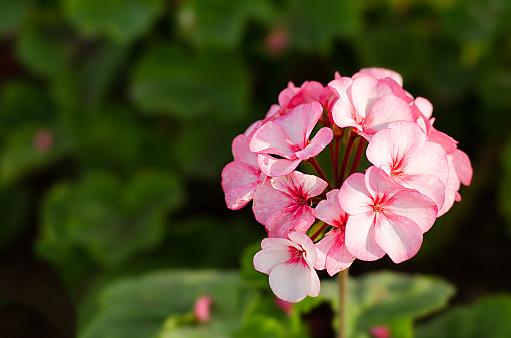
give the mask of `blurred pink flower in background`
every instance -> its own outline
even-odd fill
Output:
[[[213,301],[213,299],[209,296],[200,296],[196,301],[194,307],[194,314],[196,319],[200,322],[204,323],[209,321],[211,316],[211,308]]]

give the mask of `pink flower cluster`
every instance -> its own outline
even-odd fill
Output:
[[[234,140],[232,146],[234,160],[225,166],[222,173],[222,184],[228,208],[235,210],[244,207],[251,201],[256,220],[265,226],[268,236],[261,244],[261,250],[254,257],[255,269],[269,275],[269,284],[276,296],[285,301],[296,302],[319,293],[320,283],[316,270],[325,270],[332,276],[350,266],[355,259],[373,261],[388,255],[393,262],[399,263],[412,258],[421,247],[423,236],[432,226],[436,219],[448,211],[461,197],[459,193],[460,185],[469,185],[472,178],[472,168],[468,156],[458,148],[455,140],[433,126],[432,105],[427,99],[420,97],[415,98],[403,88],[402,77],[394,71],[378,68],[366,68],[351,77],[336,76],[326,87],[316,81],[308,81],[297,87],[291,83],[280,93],[277,104],[272,105],[264,119],[256,122]],[[369,165],[361,172],[357,172],[365,152]],[[325,151],[331,160],[321,164],[318,155]],[[297,170],[301,164],[308,164],[309,174]],[[331,172],[330,180],[324,172]]]

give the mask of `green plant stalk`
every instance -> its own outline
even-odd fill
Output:
[[[347,286],[349,275],[348,269],[347,269],[340,272],[338,278],[339,297],[338,320],[338,338],[346,338],[346,329],[345,331],[346,323],[346,308]]]

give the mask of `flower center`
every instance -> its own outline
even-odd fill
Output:
[[[384,210],[383,206],[380,203],[376,202],[373,206],[373,210],[378,213],[382,213]]]
[[[295,264],[300,263],[306,264],[305,259],[305,252],[302,248],[302,250],[300,250],[294,247],[289,247],[290,255],[288,262],[291,263]]]
[[[391,174],[392,176],[396,176],[400,177],[404,175],[404,170],[402,169],[395,169],[393,170],[392,170]]]

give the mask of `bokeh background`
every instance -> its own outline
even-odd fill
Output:
[[[352,275],[383,269],[436,275],[454,284],[458,290],[451,303],[463,305],[490,293],[511,292],[511,22],[510,0],[390,0],[384,1],[310,0],[0,0],[0,317],[1,337],[77,337],[98,311],[93,302],[98,292],[118,279],[163,269],[238,269],[243,248],[260,240],[264,233],[247,208],[237,213],[226,210],[220,185],[220,169],[231,160],[230,145],[231,139],[264,114],[290,80],[299,86],[304,80],[330,81],[335,71],[350,75],[362,67],[375,66],[391,68],[403,74],[406,89],[433,102],[437,127],[455,137],[472,159],[475,173],[472,186],[462,189],[463,199],[427,233],[422,250],[414,260],[395,266],[386,258],[376,263],[356,263]]]

